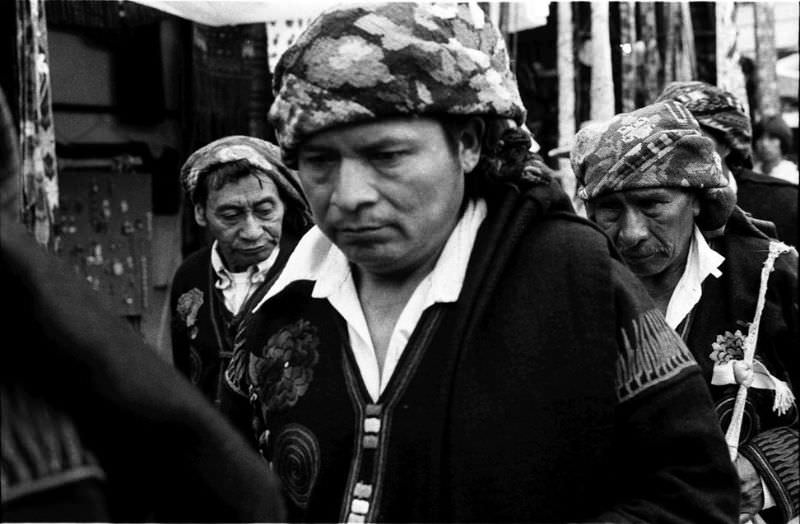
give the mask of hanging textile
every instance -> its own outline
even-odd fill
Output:
[[[748,113],[750,112],[746,87],[746,81],[740,65],[740,54],[737,46],[738,34],[736,22],[736,4],[732,2],[719,2],[715,4],[716,32],[716,85],[721,88],[733,94],[743,105]]]
[[[660,83],[659,90],[671,82],[675,81],[676,41],[677,41],[676,28],[679,32],[679,26],[676,22],[679,16],[677,9],[674,3],[666,2],[661,5],[661,27],[665,29],[662,33],[663,43],[663,62],[662,75],[660,79]]]
[[[612,69],[609,24],[609,4],[605,2],[592,2],[591,9],[592,60],[590,98],[591,98],[590,119],[604,121],[614,116],[615,112],[614,87]]]
[[[640,2],[639,6],[640,10],[640,36],[645,45],[644,58],[640,66],[640,81],[641,91],[640,95],[641,105],[651,104],[661,92],[662,86],[659,80],[659,71],[661,71],[661,60],[658,47],[656,13],[656,5],[652,2]]]
[[[573,6],[571,2],[557,2],[557,47],[556,62],[558,81],[557,101],[558,111],[558,146],[556,150],[558,154],[558,170],[563,189],[571,198],[578,214],[585,217],[585,212],[582,199],[576,198],[577,192],[577,181],[569,161],[569,154],[576,130],[576,102],[575,98],[576,84],[575,53],[573,33],[574,29],[573,16]]]
[[[755,4],[756,90],[756,98],[759,107],[754,108],[757,119],[780,113],[780,102],[777,89],[777,75],[775,65],[777,60],[775,44],[775,31],[774,6],[765,2]]]
[[[557,7],[557,47],[558,101],[558,127],[559,133],[558,144],[559,148],[567,147],[571,144],[575,131],[575,73],[572,10],[572,4],[568,2],[558,2]],[[561,163],[568,163],[568,159],[562,159]],[[563,168],[567,166],[559,165]]]
[[[255,24],[213,27],[193,23],[193,39],[192,54],[193,72],[192,91],[193,99],[191,149],[195,149],[215,139],[232,134],[241,134],[264,138],[270,138],[266,118],[268,108],[272,101],[267,55],[267,37],[265,24]]]
[[[297,18],[277,21],[271,21],[267,23],[268,51],[268,56],[269,70],[273,72],[279,59],[286,50],[293,44],[296,39],[306,28],[310,23],[313,18]]]
[[[636,97],[638,84],[637,63],[636,7],[634,2],[624,1],[619,3],[620,17],[621,75],[621,112],[630,112],[637,108]]]
[[[50,90],[50,80],[46,20],[43,0],[17,0],[17,59],[19,78],[20,139],[22,162],[22,208],[23,219],[39,243],[46,246],[50,242],[55,209],[58,205],[58,184]]]
[[[694,35],[689,4],[685,2],[681,3],[662,3],[662,26],[664,30],[664,59],[663,76],[661,80],[661,88],[672,81],[687,81],[696,80],[697,76],[696,55],[694,41]]]
[[[691,16],[690,5],[687,1],[678,4],[680,29],[678,33],[679,37],[679,47],[676,58],[675,71],[676,80],[681,81],[689,81],[697,79],[697,67],[696,52],[694,40],[694,29]]]

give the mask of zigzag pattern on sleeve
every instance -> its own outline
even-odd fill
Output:
[[[662,314],[653,308],[632,321],[630,330],[622,329],[622,335],[624,354],[620,354],[617,360],[616,388],[619,401],[623,402],[632,398],[655,385],[667,380],[676,375],[682,370],[696,365],[694,358],[678,335],[666,323]]]

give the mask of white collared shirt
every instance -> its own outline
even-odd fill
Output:
[[[697,226],[695,225],[684,271],[673,292],[666,311],[666,321],[671,328],[676,329],[699,301],[702,295],[701,287],[704,280],[710,275],[718,279],[722,273],[718,268],[724,262],[725,258],[710,247]]]
[[[723,273],[718,269],[726,258],[710,247],[697,226],[695,226],[684,272],[671,296],[666,313],[666,321],[671,328],[676,329],[699,301],[702,295],[701,284],[710,275],[718,279]],[[764,510],[775,506],[775,500],[762,477],[761,484],[764,497]]]
[[[451,233],[433,269],[418,285],[403,309],[392,332],[382,372],[380,371],[375,351],[356,289],[350,265],[344,253],[327,238],[318,227],[313,227],[300,241],[288,261],[285,269],[268,293],[255,309],[294,281],[303,280],[315,281],[311,297],[327,299],[333,308],[343,317],[347,324],[350,346],[364,383],[373,401],[377,401],[390,379],[406,347],[408,341],[425,309],[436,303],[449,303],[457,300],[463,285],[467,267],[478,230],[487,214],[486,204],[482,199],[468,203],[462,216]]]
[[[232,313],[236,315],[244,303],[265,279],[268,271],[274,264],[278,256],[279,250],[277,246],[267,258],[256,265],[250,266],[246,271],[235,273],[229,271],[225,267],[218,250],[218,242],[214,241],[211,251],[211,264],[217,276],[215,287],[221,290],[223,294],[225,307]]]

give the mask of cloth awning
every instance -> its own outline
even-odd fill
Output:
[[[130,0],[136,3],[148,6],[194,22],[212,26],[232,25],[291,20],[314,17],[329,7],[341,3],[341,0],[318,0],[296,1],[274,0],[143,0]]]

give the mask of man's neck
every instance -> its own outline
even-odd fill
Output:
[[[382,371],[392,334],[395,326],[403,310],[419,284],[432,270],[439,255],[407,273],[388,275],[382,275],[373,273],[354,267],[353,272],[357,293],[372,341],[379,367]]]
[[[639,277],[651,297],[660,311],[665,315],[670,301],[670,300],[675,289],[682,276],[686,266],[686,257],[684,257],[682,264],[676,264],[656,275]]]
[[[782,158],[772,159],[764,160],[762,163],[763,174],[769,174],[780,162]]]

